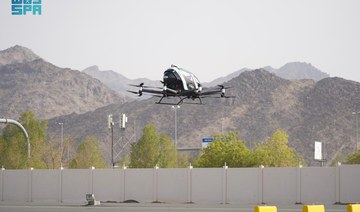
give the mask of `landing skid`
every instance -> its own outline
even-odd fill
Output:
[[[192,103],[188,102],[184,102],[185,99],[188,99],[192,97],[182,97],[184,98],[179,97],[180,100],[176,103],[166,102],[162,102],[162,100],[163,100],[165,96],[164,96],[157,102],[154,103],[158,104],[171,105],[180,105],[184,103],[185,104],[192,104],[201,105],[203,104],[202,101],[200,97],[195,98],[200,100],[199,101],[197,104],[196,102]],[[193,100],[195,100],[194,98]]]

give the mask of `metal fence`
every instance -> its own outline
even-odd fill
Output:
[[[40,202],[85,202],[85,194],[91,193],[95,194],[97,200],[121,202],[128,200],[135,200],[141,202],[160,202],[183,203],[189,202],[200,203],[260,204],[293,204],[297,203],[310,204],[316,204],[349,203],[360,202],[360,165],[343,165],[335,167],[253,168],[190,168],[168,169],[74,169],[42,170],[0,170],[0,201]]]

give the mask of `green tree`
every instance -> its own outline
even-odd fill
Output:
[[[72,168],[84,168],[86,169],[92,166],[96,167],[97,168],[106,168],[106,164],[102,156],[97,139],[95,139],[97,138],[93,136],[91,137],[86,137],[84,141],[79,145],[76,151],[75,158],[70,162],[69,167]]]
[[[159,154],[158,163],[159,167],[166,168],[170,168],[177,167],[178,165],[178,157],[176,148],[174,147],[170,138],[166,134],[162,134],[160,135],[159,146],[159,150],[158,148]]]
[[[331,161],[330,166],[334,167],[337,166],[338,163],[343,163],[345,160],[344,156],[340,153],[337,153],[334,159]]]
[[[194,157],[191,157],[191,155],[187,153],[183,152],[178,152],[178,157],[177,159],[178,163],[177,167],[182,168],[190,167],[189,166],[191,162],[192,164]]]
[[[0,166],[4,166],[5,160],[5,147],[6,149],[5,142],[5,138],[4,140],[3,136],[0,135]]]
[[[167,135],[163,134],[159,135],[156,129],[152,124],[147,124],[143,130],[143,135],[137,143],[132,144],[131,148],[130,161],[130,167],[135,168],[152,168],[157,165],[163,168],[177,167],[177,152],[170,139]]]
[[[281,130],[276,130],[272,137],[270,138],[262,144],[256,146],[255,151],[256,165],[262,165],[270,167],[286,167],[297,166],[301,159],[300,155],[297,155],[295,149],[288,146],[288,137],[287,133]]]
[[[253,160],[253,154],[246,146],[243,141],[237,139],[239,132],[229,132],[225,135],[216,135],[214,141],[210,143],[208,147],[203,149],[201,155],[198,160],[195,161],[195,166],[200,167],[220,167],[224,166],[225,162],[230,167],[249,167],[253,166],[254,161]]]
[[[43,159],[45,163],[47,169],[55,169],[60,167],[61,165],[61,151],[59,143],[60,142],[53,138],[51,138],[47,143],[45,149],[44,148]]]
[[[127,153],[126,155],[122,156],[120,160],[115,164],[116,166],[120,167],[127,166],[125,167],[129,166],[130,162],[130,157]]]
[[[19,119],[19,123],[21,123],[26,130],[29,136],[31,151],[30,159],[28,158],[27,151],[26,147],[27,143],[21,130],[16,126],[9,124],[4,128],[2,137],[1,142],[2,155],[2,162],[5,167],[11,169],[21,169],[31,167],[40,169],[41,168],[45,168],[45,165],[41,157],[45,146],[47,123],[47,121],[40,121],[35,118],[35,114],[31,112],[25,112],[21,114]]]
[[[354,154],[352,154],[348,156],[345,162],[347,164],[360,164],[360,150],[359,150]]]
[[[73,138],[69,136],[64,136],[64,140],[61,148],[61,142],[59,136],[51,136],[47,143],[46,144],[44,151],[42,155],[42,158],[46,166],[46,168],[51,169],[56,169],[60,167],[61,165],[64,167],[69,167],[69,164],[71,156],[75,154],[75,151],[73,146],[74,142]]]

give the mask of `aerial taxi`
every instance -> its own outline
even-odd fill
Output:
[[[145,93],[149,93],[160,98],[160,100],[156,104],[178,105],[182,104],[186,98],[187,99],[198,100],[198,102],[186,104],[203,104],[201,99],[205,97],[224,98],[233,98],[233,96],[225,96],[226,89],[231,87],[226,87],[222,85],[218,85],[218,89],[208,90],[203,90],[200,82],[196,76],[192,73],[186,70],[175,65],[171,65],[164,73],[162,82],[163,87],[153,87],[145,86],[143,82],[139,85],[131,85],[139,88],[138,91],[127,91],[141,96]],[[176,102],[171,102],[164,100],[173,97],[180,99]],[[212,95],[220,94],[218,97],[212,96]]]

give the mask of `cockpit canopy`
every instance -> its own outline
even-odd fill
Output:
[[[178,90],[194,90],[199,88],[200,86],[200,82],[195,75],[190,72],[176,66],[172,65],[171,67],[164,72],[164,76],[163,80],[167,87],[171,89]]]

